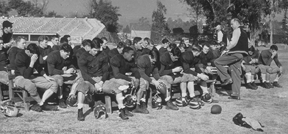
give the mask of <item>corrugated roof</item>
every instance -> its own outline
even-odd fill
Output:
[[[13,31],[15,34],[19,34],[23,33],[27,34],[55,34],[57,33],[61,35],[65,35],[67,34],[72,36],[73,37],[80,37],[84,39],[92,39],[98,35],[105,27],[101,22],[96,19],[90,18],[57,18],[37,17],[13,17],[9,18],[0,18],[1,25],[3,21],[8,20],[15,24],[13,24]]]

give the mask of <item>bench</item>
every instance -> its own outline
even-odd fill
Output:
[[[15,86],[13,82],[13,81],[12,77],[9,77],[9,86],[8,84],[9,92],[9,99],[15,102],[18,102],[20,98],[21,103],[22,102],[23,102],[23,106],[25,110],[25,111],[29,111],[29,104],[28,100],[30,100],[32,99],[28,97],[28,95],[27,91],[22,88],[16,87]],[[10,70],[8,74],[9,75],[11,75]],[[15,92],[17,96],[16,98],[15,96]]]

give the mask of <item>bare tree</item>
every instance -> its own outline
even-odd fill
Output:
[[[34,6],[40,8],[43,13],[45,12],[49,3],[49,0],[39,0],[41,1],[37,0],[33,0],[32,3],[33,1]]]

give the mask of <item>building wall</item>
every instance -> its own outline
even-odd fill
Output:
[[[147,38],[145,37],[151,38],[151,31],[143,31],[131,30],[131,38],[134,39],[132,38],[136,37]]]

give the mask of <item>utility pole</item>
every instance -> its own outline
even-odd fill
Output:
[[[274,5],[274,0],[270,0],[271,3],[270,8],[271,12],[270,17],[270,45],[273,45],[273,23],[274,13],[273,9]]]

